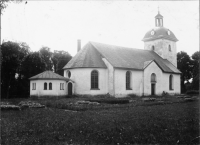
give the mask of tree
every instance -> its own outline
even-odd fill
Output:
[[[181,93],[184,93],[186,90],[184,83],[189,81],[192,77],[192,61],[188,54],[186,52],[180,51],[182,52],[178,52],[177,55],[177,65],[178,69],[182,72],[181,77]]]
[[[21,0],[1,0],[0,3],[0,14],[2,14],[2,11],[6,8],[8,3],[12,1],[13,2],[19,3],[23,1]]]
[[[42,59],[45,64],[45,70],[53,70],[53,65],[52,56],[52,52],[51,52],[49,47],[42,47],[39,51],[39,53]]]
[[[199,51],[195,52],[192,56],[192,61],[193,65],[192,70],[192,79],[193,77],[192,85],[192,89],[197,90],[199,89],[199,66],[200,62],[199,64],[200,58],[200,52]]]
[[[21,65],[24,60],[24,59],[29,53],[29,46],[25,43],[20,43],[8,41],[9,42],[4,42],[1,46],[2,60],[1,71],[1,82],[2,92],[1,96],[6,96],[8,99],[10,91],[12,92],[14,90],[17,78],[20,77],[21,77],[20,74]]]
[[[52,60],[54,65],[54,71],[60,75],[64,76],[63,75],[63,67],[70,61],[72,57],[68,52],[64,51],[59,51],[55,50],[53,54]]]

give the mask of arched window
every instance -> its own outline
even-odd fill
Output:
[[[132,72],[128,71],[126,73],[126,90],[130,90],[131,88],[131,73]]]
[[[91,73],[91,89],[98,89],[98,72],[95,70],[94,69]]]
[[[49,90],[52,90],[52,83],[49,83]]]
[[[171,45],[168,46],[169,51],[171,51]]]
[[[156,50],[155,49],[154,44],[152,47],[152,51]]]
[[[71,72],[69,70],[68,72],[68,78],[72,77],[71,76]]]
[[[152,73],[151,76],[151,83],[156,83],[156,77],[155,73]]]
[[[47,83],[45,81],[44,86],[44,90],[47,90]]]
[[[174,88],[173,83],[173,75],[170,75],[169,78],[169,90],[173,90],[173,86]]]

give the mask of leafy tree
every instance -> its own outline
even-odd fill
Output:
[[[55,50],[53,54],[52,60],[54,65],[54,71],[59,74],[63,76],[63,70],[62,68],[70,61],[72,57],[68,52],[64,51],[59,51]]]
[[[1,46],[2,60],[1,69],[1,84],[2,92],[1,96],[7,97],[7,98],[9,97],[9,93],[13,91],[15,87],[16,81],[18,77],[21,77],[20,73],[21,65],[24,60],[24,59],[29,53],[29,46],[25,43],[20,43],[8,41],[9,42],[4,42]]]
[[[19,3],[23,1],[21,0],[1,0],[0,3],[0,14],[2,14],[2,11],[6,8],[8,3],[12,1],[13,2]]]
[[[45,64],[45,70],[53,70],[53,62],[51,56],[52,58],[52,52],[51,52],[49,47],[42,47],[39,51],[39,53],[42,59]]]
[[[195,52],[192,56],[192,61],[193,65],[192,70],[192,75],[193,79],[192,84],[192,89],[197,90],[199,89],[199,66],[200,62],[199,64],[200,58],[200,52],[199,51]]]
[[[28,96],[30,93],[30,82],[29,78],[42,72],[45,71],[45,64],[42,59],[39,53],[40,52],[33,52],[26,56],[26,57],[22,63],[21,70],[20,75],[21,73],[21,79],[18,79],[18,85],[17,90],[20,90],[20,93],[19,91],[17,92],[16,90],[16,94],[23,96]]]
[[[189,55],[185,52],[181,51],[182,52],[178,52],[177,55],[177,65],[178,69],[182,72],[181,77],[181,91],[183,94],[186,90],[184,83],[184,82],[188,82],[189,80],[190,78],[191,80],[192,74],[192,61]]]

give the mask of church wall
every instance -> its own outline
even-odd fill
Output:
[[[156,81],[155,86],[156,86],[155,90],[155,94],[158,95],[162,95],[163,90],[162,85],[163,87],[163,80],[162,82],[163,73],[162,71],[155,62],[150,63],[145,69],[144,72],[144,93],[145,97],[147,95],[151,95],[151,76],[153,72],[156,76]]]
[[[31,80],[30,83],[30,96],[39,96],[37,97],[46,96],[65,96],[67,93],[66,85],[66,81],[62,80]],[[36,90],[32,90],[32,83],[36,83]],[[60,90],[60,83],[64,83],[64,90]],[[44,85],[45,81],[47,84],[47,90],[44,90]],[[50,81],[52,84],[52,90],[49,90],[49,85]]]
[[[115,97],[124,97],[128,95],[129,94],[134,94],[138,96],[141,96],[143,91],[142,79],[143,75],[143,71],[128,70],[120,69],[115,69]],[[129,71],[131,72],[131,90],[126,90],[126,72]]]
[[[64,70],[64,77],[67,77],[67,71],[70,70],[71,74],[71,75],[70,79],[74,81],[74,86],[75,84],[74,90],[74,94],[85,95],[94,95],[107,94],[108,92],[107,85],[107,81],[108,75],[107,77],[108,71],[109,70],[102,68],[76,68],[72,69]],[[91,74],[92,70],[97,70],[99,75],[99,90],[91,90]]]
[[[159,40],[155,40],[144,42],[144,49],[148,50],[152,50],[152,48],[153,44],[155,48],[155,52],[162,57],[162,58],[167,59],[174,65],[177,67],[177,60],[176,51],[177,53],[176,47],[176,43],[173,41],[168,40],[164,39],[157,39]],[[171,47],[171,51],[169,51],[169,44]]]
[[[162,79],[163,83],[163,91],[164,91],[170,94],[180,94],[180,74],[173,74],[167,73],[163,73],[163,81]],[[169,87],[169,79],[170,75],[173,75],[173,90],[170,90]]]

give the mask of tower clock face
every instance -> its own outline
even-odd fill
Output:
[[[151,31],[151,35],[154,35],[156,33],[153,31]]]
[[[168,30],[167,34],[168,32],[168,35],[170,35],[170,31]]]

